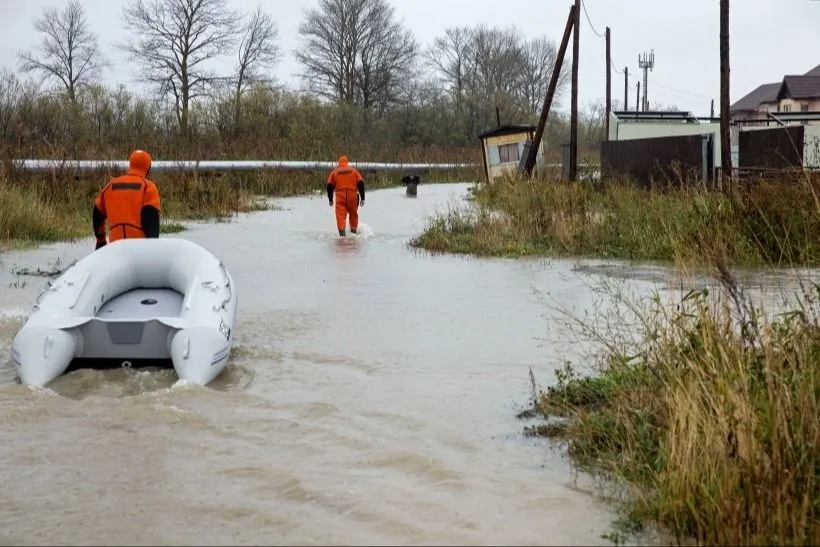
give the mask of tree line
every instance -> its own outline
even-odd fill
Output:
[[[305,10],[294,55],[299,64],[298,89],[289,89],[270,76],[283,54],[275,17],[260,6],[248,13],[233,8],[228,0],[135,0],[122,9],[123,39],[113,45],[133,66],[141,85],[104,85],[99,78],[113,60],[106,56],[79,0],[70,0],[63,8],[46,7],[33,25],[43,39],[38,49],[19,52],[18,71],[6,67],[0,75],[0,143],[4,156],[104,157],[137,146],[155,149],[164,157],[184,155],[206,158],[272,157],[298,159],[325,158],[342,150],[374,160],[406,155],[431,159],[471,155],[478,150],[476,134],[501,123],[536,123],[556,58],[557,44],[547,36],[526,38],[515,27],[453,26],[425,46],[399,20],[390,0],[317,0],[316,5]],[[580,146],[595,149],[603,133],[603,105],[597,102],[581,112]],[[546,144],[555,146],[568,137],[567,117],[553,110],[545,135]],[[564,61],[556,93],[556,102],[568,89],[569,61]],[[214,61],[233,58],[231,70],[215,71]]]

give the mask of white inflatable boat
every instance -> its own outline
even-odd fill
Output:
[[[41,293],[32,313],[13,340],[11,355],[22,384],[43,386],[79,363],[110,365],[112,361],[122,366],[141,366],[170,361],[180,379],[206,385],[219,375],[228,362],[233,340],[238,294],[232,278],[222,262],[202,247],[186,239],[163,237],[154,239],[126,239],[111,243],[91,253],[66,270]]]

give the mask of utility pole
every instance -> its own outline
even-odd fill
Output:
[[[570,148],[569,154],[570,158],[568,177],[570,181],[575,181],[577,176],[578,130],[578,76],[580,45],[579,41],[580,21],[581,0],[575,0],[575,14],[573,32],[573,46],[572,59],[571,82],[571,93]]]
[[[579,15],[576,9],[576,4],[571,4],[569,13],[560,45],[557,54],[553,70],[550,79],[542,107],[540,118],[524,166],[524,171],[528,177],[532,176],[533,169],[536,164],[537,157],[554,95],[557,88],[558,82],[573,26]]]
[[[639,56],[639,66],[643,71],[643,101],[642,110],[644,111],[648,110],[648,99],[647,95],[648,87],[648,71],[652,70],[654,66],[654,49],[648,54],[644,53]]]
[[[628,98],[629,74],[628,67],[624,67],[624,102],[623,111],[628,111]]]
[[[710,118],[714,119],[712,118],[716,117],[714,115],[715,110],[714,109],[715,104],[714,99],[711,100],[710,109]]]
[[[720,117],[721,157],[722,178],[725,180],[732,175],[730,124],[729,114],[730,102],[730,63],[729,48],[730,44],[729,35],[729,0],[720,0]]]
[[[641,110],[641,105],[640,94],[641,84],[639,80],[637,83],[636,81],[636,102],[635,111],[638,112]]]
[[[605,130],[606,132],[604,141],[609,139],[611,105],[611,38],[610,27],[607,26],[605,30],[606,68],[606,115]]]

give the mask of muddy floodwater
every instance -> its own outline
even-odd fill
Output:
[[[544,440],[525,438],[516,415],[530,398],[529,367],[543,385],[554,380],[553,370],[583,348],[561,325],[561,307],[592,314],[598,305],[589,285],[601,278],[625,278],[637,292],[673,284],[661,269],[628,270],[594,261],[480,259],[427,254],[407,248],[407,240],[421,230],[427,214],[466,194],[468,185],[420,185],[417,199],[406,198],[403,187],[370,192],[361,216],[363,237],[342,240],[337,237],[332,210],[322,195],[280,200],[281,209],[242,216],[228,223],[194,224],[188,232],[166,236],[193,239],[224,260],[238,286],[240,309],[231,366],[209,387],[177,386],[174,371],[84,370],[71,373],[40,390],[20,386],[8,358],[10,342],[48,278],[20,273],[63,267],[94,249],[92,240],[0,254],[0,421],[0,542],[7,544],[134,544],[557,545],[602,544],[615,516],[612,507],[594,496],[590,482],[575,479],[564,453]]]

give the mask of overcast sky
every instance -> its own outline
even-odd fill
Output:
[[[585,6],[594,29],[602,35],[607,24],[611,29],[613,61],[620,71],[626,65],[630,73],[630,104],[634,105],[639,53],[655,49],[655,68],[649,75],[649,100],[690,110],[699,115],[709,115],[710,99],[719,102],[719,0],[585,0]],[[731,101],[735,101],[761,83],[780,80],[784,74],[801,74],[820,64],[820,0],[734,0],[731,14]],[[515,25],[527,36],[546,35],[559,43],[571,0],[392,0],[397,16],[411,29],[422,44],[428,44],[448,27],[483,23],[500,26]],[[0,66],[17,69],[17,51],[38,45],[40,37],[33,29],[32,21],[46,5],[64,6],[66,0],[0,0]],[[138,85],[136,67],[123,60],[111,44],[122,37],[121,9],[130,0],[83,0],[90,26],[97,33],[105,51],[116,63],[103,75],[106,81]],[[251,10],[259,3],[273,14],[278,22],[281,46],[286,54],[274,72],[281,82],[293,82],[298,67],[291,52],[299,44],[297,31],[305,8],[316,5],[317,0],[230,0],[238,8]],[[586,16],[582,15],[579,78],[579,101],[581,105],[605,97],[605,41],[595,35]],[[613,99],[623,100],[623,75],[613,71]],[[561,106],[566,109],[569,99],[567,93]]]

